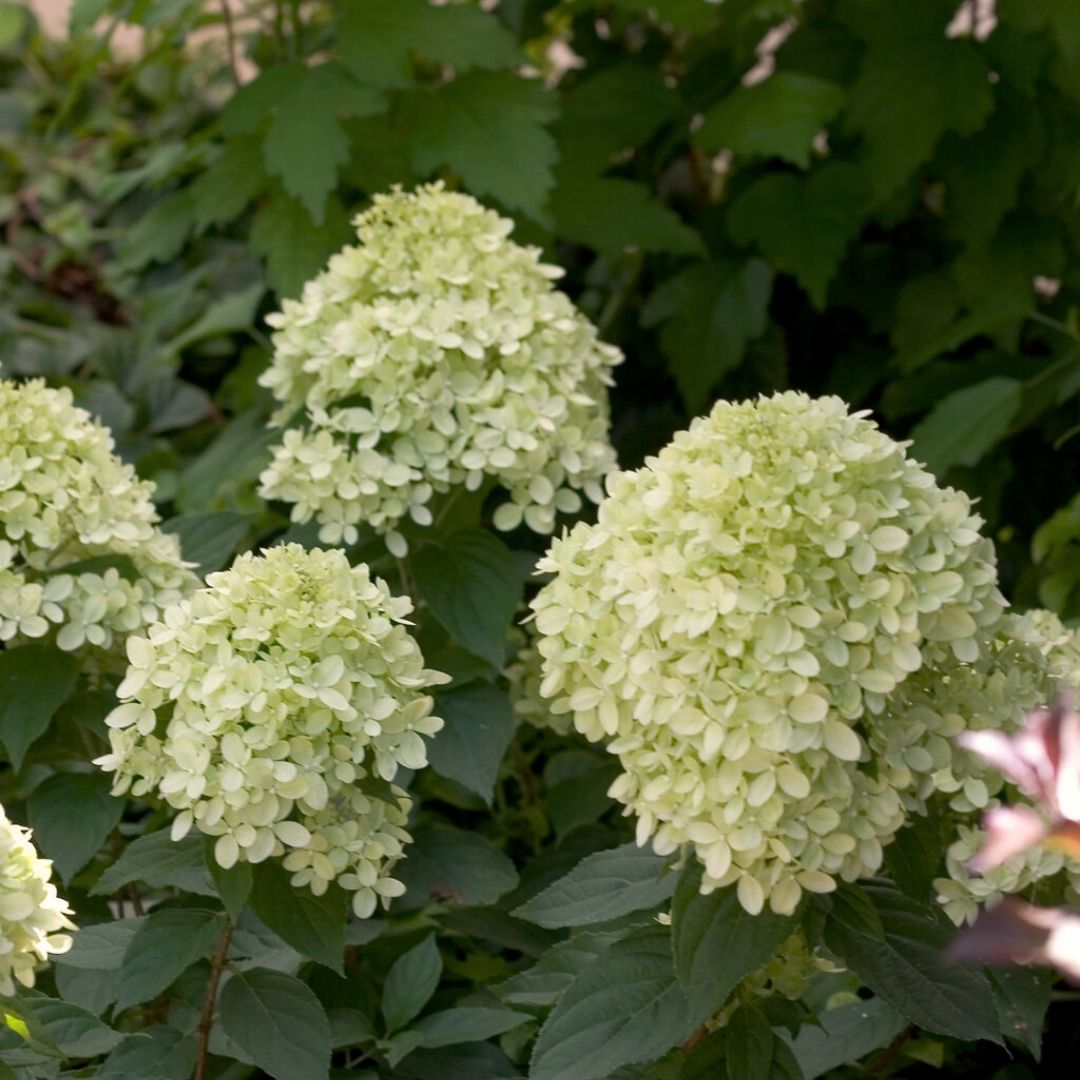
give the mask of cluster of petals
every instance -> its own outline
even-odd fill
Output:
[[[75,929],[68,917],[71,911],[50,880],[52,865],[50,861],[39,858],[27,829],[11,822],[0,807],[0,995],[9,996],[15,992],[15,982],[31,988],[35,983],[35,970],[52,955],[66,952],[72,945],[71,936],[61,931]]]
[[[180,840],[193,826],[215,839],[215,858],[222,867],[279,857],[296,885],[322,895],[333,881],[352,893],[355,913],[366,918],[378,903],[404,891],[390,874],[409,838],[405,828],[410,800],[393,782],[400,766],[418,770],[426,764],[425,740],[443,726],[425,689],[448,679],[425,668],[419,647],[403,624],[413,608],[410,599],[396,596],[362,564],[351,567],[342,551],[307,550],[291,544],[239,556],[231,569],[208,576],[206,587],[172,608],[142,636],[127,639],[129,666],[117,693],[122,703],[107,717],[112,751],[96,762],[115,775],[114,794],[159,795],[175,812],[172,836]]]
[[[1075,897],[1080,881],[1080,851],[1077,825],[1067,817],[1069,843],[1054,842],[1052,822],[1059,809],[1049,807],[1044,799],[1040,813],[1019,799],[1030,799],[1033,793],[994,767],[1003,749],[1029,729],[1037,746],[1041,735],[1033,724],[1045,714],[1044,705],[1080,688],[1080,632],[1066,628],[1054,614],[1036,610],[1014,620],[998,638],[998,660],[983,677],[982,687],[973,687],[969,676],[965,704],[975,709],[974,720],[958,738],[972,748],[953,751],[962,758],[962,773],[990,793],[983,801],[951,803],[953,810],[985,810],[981,824],[970,811],[962,819],[957,838],[946,852],[947,877],[934,881],[939,901],[956,924],[974,922],[982,906],[996,906],[1005,896],[1030,893],[1036,885],[1041,899],[1049,899],[1065,890]],[[1080,790],[1080,776],[1073,767],[1059,769],[1073,792]],[[1065,765],[1060,752],[1052,751],[1044,755],[1052,767]],[[1080,817],[1080,802],[1074,794],[1067,813]]]
[[[139,631],[198,582],[182,560],[177,538],[160,530],[151,495],[154,485],[137,477],[132,467],[117,458],[110,433],[84,410],[75,406],[69,389],[50,389],[39,379],[19,384],[0,380],[0,643],[42,638],[54,633],[57,646],[69,652],[87,643],[108,649],[115,638]]]
[[[537,634],[534,621],[528,621],[520,628],[514,627],[514,647],[513,659],[506,667],[505,674],[508,684],[509,697],[515,717],[519,721],[540,729],[546,729],[561,737],[569,736],[573,731],[572,717],[567,713],[553,713],[550,703],[540,693],[542,678],[542,659],[537,648]]]
[[[613,475],[596,526],[580,524],[556,541],[538,568],[554,575],[533,601],[544,673],[539,691],[590,740],[605,740],[624,770],[610,790],[637,818],[638,839],[663,854],[691,844],[704,867],[703,889],[734,884],[747,911],[792,912],[804,891],[821,892],[879,869],[885,845],[904,822],[907,782],[871,765],[878,726],[887,724],[889,697],[923,666],[975,663],[1003,613],[992,548],[965,494],[941,486],[896,442],[838,399],[790,392],[743,403],[719,403],[639,470]]]
[[[268,320],[274,329],[274,360],[260,380],[281,403],[273,422],[286,429],[262,478],[262,495],[291,503],[294,522],[318,521],[323,544],[355,543],[362,523],[385,535],[391,551],[402,555],[408,546],[398,527],[406,518],[421,526],[432,524],[431,498],[461,485],[472,491],[491,481],[508,494],[495,513],[496,528],[511,529],[522,523],[540,534],[553,532],[557,512],[577,512],[585,496],[599,502],[603,479],[614,466],[607,395],[611,367],[622,359],[619,350],[598,340],[596,329],[552,283],[562,271],[540,261],[540,250],[510,241],[513,224],[466,195],[448,192],[438,182],[407,193],[399,189],[379,196],[355,221],[361,244],[341,250],[301,294]]]
[[[868,743],[879,769],[886,770],[893,785],[901,792],[907,813],[926,814],[931,797],[940,792],[948,809],[962,821],[975,811],[989,808],[1005,784],[1000,774],[978,756],[961,746],[964,734],[983,730],[1015,733],[1028,713],[1054,699],[1062,688],[1080,683],[1080,637],[1051,612],[1038,610],[1020,614],[1007,612],[991,634],[984,635],[977,658],[969,663],[948,655],[926,665],[904,682],[888,700],[884,712],[868,734]]]

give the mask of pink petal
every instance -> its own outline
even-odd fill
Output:
[[[998,730],[965,731],[957,737],[957,741],[966,749],[978,755],[1033,797],[1038,797],[1042,788],[1040,770],[1033,766],[1020,751],[1021,734],[1013,740]],[[1040,738],[1029,748],[1037,752],[1042,743]]]
[[[1047,834],[1047,826],[1041,817],[1028,807],[999,807],[984,814],[983,823],[987,835],[982,847],[969,864],[969,869],[974,873],[983,873],[998,866],[1012,856],[1025,851],[1039,844]]]
[[[1072,821],[1080,821],[1080,716],[1071,708],[1071,703],[1063,700],[1055,708],[1052,723],[1056,725],[1059,748],[1058,765],[1055,780],[1055,796],[1058,813],[1062,818]]]
[[[1072,981],[1080,982],[1080,917],[1063,909],[1038,907],[1008,896],[995,908],[983,911],[974,925],[954,939],[949,949],[949,956],[959,960],[972,960],[995,964],[1037,964],[1054,966]]]

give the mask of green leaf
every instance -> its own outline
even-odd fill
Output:
[[[433,933],[399,957],[390,968],[383,989],[381,1008],[388,1032],[392,1033],[401,1029],[419,1014],[436,989],[443,969],[442,961]]]
[[[910,899],[888,884],[866,882],[863,887],[875,905],[886,933],[883,942],[856,932],[831,919],[826,922],[825,944],[874,992],[894,1006],[912,1022],[929,1031],[971,1041],[981,1038],[1000,1041],[996,1007],[989,982],[982,969],[948,960],[944,954],[955,932],[937,908]]]
[[[245,907],[253,889],[254,877],[252,864],[245,862],[238,862],[228,869],[222,868],[213,856],[214,839],[206,836],[204,843],[205,847],[206,868],[226,911],[235,922]]]
[[[734,885],[705,895],[700,894],[701,868],[693,864],[680,875],[671,910],[675,970],[690,1006],[691,1020],[699,1024],[718,1011],[741,980],[770,960],[780,943],[794,931],[797,924],[792,917],[779,916],[767,910],[755,916],[749,915],[739,903]]]
[[[1055,980],[1053,973],[1017,966],[1006,968],[993,969],[988,972],[994,994],[1002,1034],[1025,1049],[1038,1062],[1041,1058],[1043,1030]]]
[[[94,1075],[95,1080],[188,1080],[194,1070],[197,1048],[195,1034],[188,1035],[164,1024],[156,1024],[140,1030],[127,1039],[111,1052]]]
[[[34,789],[27,802],[29,822],[34,834],[35,845],[42,856],[51,859],[65,884],[88,863],[120,820],[125,804],[123,799],[110,795],[110,782],[104,774],[58,773],[50,777]]]
[[[1000,375],[959,389],[939,402],[925,419],[920,422],[912,432],[912,456],[924,462],[930,471],[942,477],[954,465],[973,466],[979,462],[1006,434],[1022,403],[1023,387],[1021,381]]]
[[[78,933],[74,934],[72,948],[67,952],[56,956],[52,962],[60,965],[85,970],[103,972],[117,970],[121,967],[124,956],[131,941],[145,921],[146,915],[135,918],[124,918],[111,921],[80,926]]]
[[[477,794],[490,805],[500,764],[516,729],[512,708],[504,691],[487,684],[479,684],[440,694],[437,700],[437,713],[445,720],[445,727],[436,735],[428,750],[429,764],[440,774],[456,781]]]
[[[421,1046],[431,1049],[475,1041],[482,1041],[504,1033],[533,1020],[532,1014],[496,1007],[457,1007],[430,1014],[417,1021],[411,1029],[421,1035]]]
[[[50,644],[29,644],[0,651],[0,738],[14,769],[19,770],[28,747],[45,732],[60,705],[67,700],[75,689],[78,671],[77,663],[73,656]]]
[[[881,919],[869,895],[859,885],[848,883],[840,883],[830,899],[829,917],[838,924],[853,932],[881,941],[885,941],[885,934]]]
[[[546,215],[545,204],[554,182],[552,168],[558,155],[555,142],[545,125],[556,115],[555,97],[539,82],[508,73],[476,71],[457,78],[433,91],[417,93],[412,99],[413,165],[419,173],[428,173],[445,164],[461,176],[470,192],[478,196],[491,195],[510,208],[519,210],[542,223]]]
[[[728,212],[731,234],[741,244],[755,243],[777,268],[795,275],[819,310],[825,306],[827,289],[850,242],[859,230],[867,203],[864,176],[858,167],[845,163],[830,163],[802,177],[785,173],[772,173],[755,182],[735,199]]]
[[[727,1080],[802,1080],[801,1070],[785,1044],[776,1037],[767,1019],[760,1010],[751,1005],[741,1005],[732,1015],[726,1028],[725,1053]]]
[[[28,21],[26,9],[16,4],[5,2],[0,5],[0,49],[6,49],[17,42],[24,30]]]
[[[153,911],[139,927],[128,945],[121,968],[117,1010],[122,1010],[155,998],[165,990],[193,963],[210,953],[219,939],[225,920],[219,913],[195,909]]]
[[[646,252],[667,252],[675,254],[703,255],[706,251],[699,235],[672,210],[657,200],[647,185],[622,178],[601,177],[583,178],[573,171],[565,175],[560,169],[558,183],[550,201],[557,233],[564,238],[604,252],[618,252],[630,246]]]
[[[512,552],[502,541],[482,530],[463,530],[437,542],[430,542],[420,549],[411,566],[420,595],[438,621],[465,648],[501,669],[505,658],[507,635],[523,594],[523,581]]]
[[[588,179],[605,170],[614,156],[629,147],[637,147],[648,140],[657,130],[677,117],[680,110],[679,99],[657,70],[641,64],[623,63],[603,70],[568,90],[563,100],[562,114],[555,126],[560,152],[560,176],[570,186],[574,178]]]
[[[616,848],[587,856],[567,874],[514,911],[514,915],[547,928],[573,927],[606,922],[635,911],[651,909],[671,897],[678,879],[675,873],[665,872],[670,859],[655,855],[650,849],[628,843]]]
[[[255,914],[266,926],[303,955],[340,974],[343,969],[344,935],[348,909],[348,900],[344,890],[334,887],[318,898],[309,889],[291,886],[289,873],[273,862],[258,864],[254,872],[254,885],[250,899],[250,905]]]
[[[219,1001],[220,1022],[226,1035],[244,1051],[258,1067],[276,1080],[326,1080],[329,1076],[330,1048],[330,1030],[325,1011],[314,993],[298,979],[280,972],[259,969],[232,975],[222,989]]]
[[[34,992],[24,993],[20,997],[20,1004],[31,1012],[36,1021],[40,1023],[49,1039],[53,1041],[64,1055],[70,1058],[88,1058],[107,1053],[123,1040],[124,1035],[114,1030],[80,1007]]]
[[[969,41],[947,38],[943,30],[951,14],[941,5],[925,5],[917,11],[884,5],[876,16],[876,24],[857,79],[850,89],[847,120],[862,133],[878,198],[887,196],[929,157],[940,139],[948,130],[970,135],[982,127],[994,106],[988,66],[979,48]]]
[[[268,447],[280,437],[278,432],[266,428],[264,415],[257,409],[251,409],[236,416],[225,425],[215,439],[180,475],[176,499],[177,506],[186,514],[196,513],[223,499],[231,484],[247,479],[254,480],[269,458]]]
[[[903,1016],[879,997],[824,1011],[815,1022],[802,1025],[790,1045],[806,1080],[813,1080],[843,1065],[853,1063],[889,1044],[908,1025]]]
[[[337,184],[338,170],[349,158],[349,143],[339,119],[340,115],[366,116],[382,111],[386,106],[380,93],[356,83],[336,64],[327,63],[311,68],[306,68],[280,100],[263,144],[263,155],[268,173],[280,178],[286,191],[304,205],[316,225],[324,224],[328,196]]]
[[[248,133],[229,139],[217,159],[197,177],[190,187],[194,226],[200,232],[212,225],[224,225],[236,219],[266,188],[269,182],[262,154],[262,137]]]
[[[709,109],[695,139],[706,150],[728,149],[737,155],[760,155],[782,158],[804,169],[809,165],[812,140],[840,111],[844,103],[844,89],[829,81],[798,72],[780,71],[754,86],[741,86]]]
[[[415,1080],[521,1080],[520,1070],[514,1066],[498,1047],[490,1043],[473,1043],[431,1051],[424,1049],[415,1050],[399,1065],[400,1075]],[[351,1075],[342,1080],[353,1080]],[[369,1080],[379,1080],[373,1076]]]
[[[267,260],[267,275],[270,284],[281,298],[292,297],[300,293],[304,284],[323,269],[330,256],[350,240],[353,234],[346,214],[337,199],[331,198],[326,207],[325,219],[321,225],[316,224],[303,206],[282,191],[276,189],[255,215],[249,237],[251,249]]]
[[[123,268],[130,271],[139,270],[151,263],[167,263],[179,254],[194,225],[194,206],[190,190],[184,189],[170,194],[159,200],[124,233],[116,251],[116,258]]]
[[[227,294],[211,303],[199,316],[167,343],[166,350],[168,354],[177,354],[193,344],[212,338],[243,331],[248,332],[252,330],[258,305],[265,292],[265,285],[259,280],[249,286]]]
[[[496,991],[502,999],[512,1004],[542,1007],[552,1006],[581,973],[603,956],[614,942],[631,932],[621,928],[613,930],[589,930],[575,932],[570,938],[551,947],[543,954],[534,966],[513,976],[497,987]]]
[[[162,524],[162,529],[177,536],[180,542],[183,559],[196,564],[196,570],[203,578],[208,573],[219,569],[228,563],[243,539],[247,536],[252,520],[251,515],[227,511],[207,511],[172,518]]]
[[[68,32],[71,37],[75,37],[91,27],[109,8],[111,0],[73,0],[68,17]]]
[[[689,1035],[694,1026],[689,1021],[687,1003],[673,973],[670,936],[665,928],[646,928],[616,943],[579,977],[560,998],[541,1029],[533,1053],[529,1080],[605,1080],[619,1066],[656,1059]]]
[[[934,879],[941,876],[944,871],[943,862],[945,851],[951,839],[948,826],[943,829],[941,819],[936,816],[909,818],[909,824],[899,831],[885,850],[885,863],[889,876],[903,892],[917,900],[924,901],[931,899]]]
[[[396,905],[410,908],[422,906],[434,899],[452,900],[457,903],[472,906],[490,905],[517,886],[518,876],[512,861],[485,838],[476,833],[441,824],[417,828],[406,859],[395,869],[395,874],[406,886],[406,894]]]
[[[747,345],[765,331],[772,284],[772,271],[761,258],[752,258],[742,264],[729,260],[712,262],[691,266],[668,278],[649,298],[642,310],[642,323],[647,326],[661,324],[660,342],[680,393],[689,411],[695,414],[706,404],[709,394],[724,375],[738,366],[744,356]]]
[[[165,829],[138,838],[129,845],[113,865],[106,869],[91,891],[91,895],[107,895],[115,892],[133,881],[140,881],[152,887],[163,888],[172,887],[202,895],[215,896],[216,892],[205,868],[202,836],[192,833],[179,842],[172,841],[169,830]]]
[[[514,39],[495,16],[468,5],[431,6],[426,0],[395,0],[392,4],[377,0],[349,0],[336,32],[337,44],[345,61],[355,76],[363,82],[390,87],[406,87],[412,82],[410,57],[414,52],[460,71],[473,67],[490,68],[511,67],[523,59]]]

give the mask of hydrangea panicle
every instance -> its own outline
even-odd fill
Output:
[[[539,568],[555,575],[533,601],[543,667],[541,693],[589,739],[604,740],[623,768],[610,793],[637,816],[637,837],[661,854],[691,844],[704,866],[703,889],[734,884],[747,911],[793,912],[803,891],[821,892],[879,869],[885,845],[904,821],[908,775],[891,767],[869,768],[893,692],[923,667],[976,661],[1003,614],[993,551],[965,494],[943,487],[863,413],[849,413],[841,399],[790,392],[741,404],[720,402],[638,470],[611,476],[597,525],[579,524],[554,543]]]
[[[117,692],[122,703],[107,717],[112,750],[96,763],[115,774],[114,793],[157,794],[177,812],[171,834],[179,840],[193,827],[216,839],[214,856],[222,867],[279,857],[295,883],[321,895],[334,880],[354,895],[354,910],[362,917],[403,888],[390,874],[410,837],[405,829],[410,800],[393,781],[400,766],[418,770],[426,764],[425,738],[443,727],[425,690],[448,677],[424,668],[419,647],[403,625],[413,606],[407,597],[396,597],[361,564],[351,568],[342,551],[307,550],[290,544],[238,557],[231,569],[208,576],[207,587],[171,609],[142,636],[128,639],[129,668]]]
[[[86,643],[107,648],[115,638],[140,630],[198,582],[182,560],[177,538],[160,530],[151,494],[154,486],[116,456],[110,432],[74,403],[69,389],[49,389],[41,379],[22,383],[0,380],[0,642],[41,638],[55,630],[57,646],[71,652]],[[136,578],[128,581],[108,560],[129,560]]]
[[[0,807],[0,995],[11,996],[17,982],[27,987],[34,987],[36,969],[52,955],[66,952],[72,945],[72,937],[60,931],[75,929],[69,918],[70,909],[50,881],[52,862],[38,857],[29,830],[11,822]]]
[[[510,495],[494,514],[496,527],[509,530],[522,523],[542,534],[554,530],[556,511],[575,513],[585,496],[599,502],[603,478],[615,465],[610,443],[607,394],[611,367],[622,360],[619,350],[598,340],[596,329],[552,283],[562,271],[541,262],[539,249],[517,245],[508,238],[514,224],[466,195],[448,192],[437,182],[409,194],[398,189],[378,197],[355,221],[361,243],[335,254],[326,270],[268,321],[274,329],[274,360],[260,380],[281,403],[273,421],[282,426],[303,409],[304,425],[286,429],[262,480],[262,495],[292,503],[294,522],[318,521],[323,544],[355,543],[361,521],[384,534],[393,553],[404,554],[407,545],[397,527],[407,518],[422,526],[432,523],[431,498],[460,485],[475,491],[489,478]]]

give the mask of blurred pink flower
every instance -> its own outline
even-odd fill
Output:
[[[983,818],[988,840],[971,864],[972,871],[980,873],[999,865],[1011,856],[1041,843],[1048,844],[1080,859],[1080,715],[1074,710],[1071,698],[1062,697],[1053,707],[1032,712],[1021,730],[1011,737],[997,731],[969,731],[959,736],[960,743],[995,767],[1041,807],[1046,817],[1027,807],[1002,807],[991,811]]]
[[[984,817],[987,839],[969,866],[977,874],[998,866],[1012,856],[1040,844],[1048,844],[1080,859],[1080,719],[1071,698],[1063,697],[1052,707],[1030,713],[1022,729],[1011,737],[997,731],[972,731],[959,736],[960,743],[992,764],[1035,802],[1042,812],[1023,806],[993,808]],[[1075,982],[1080,982],[1080,915],[1058,908],[1041,908],[1008,896],[993,909],[984,909],[973,926],[954,939],[949,951],[953,958],[986,962],[1051,965]]]

